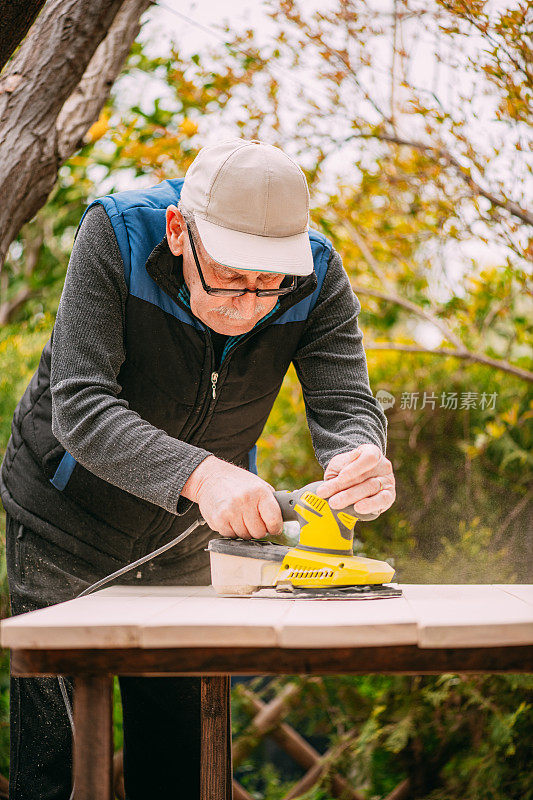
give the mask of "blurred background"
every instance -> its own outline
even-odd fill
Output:
[[[533,61],[531,52],[532,6],[525,2],[383,0],[261,3],[166,0],[160,3],[137,3],[120,45],[106,54],[107,74],[93,59],[79,83],[86,104],[70,92],[53,117],[63,145],[46,191],[10,194],[7,211],[16,219],[0,246],[5,261],[0,274],[0,459],[8,439],[13,411],[35,369],[52,330],[75,232],[85,207],[97,196],[182,176],[201,147],[231,136],[262,139],[283,149],[296,159],[307,176],[311,197],[311,224],[329,237],[340,254],[362,308],[360,318],[371,386],[388,418],[387,455],[396,471],[397,499],[391,508],[374,522],[356,524],[356,548],[361,554],[390,560],[403,583],[530,583],[533,557],[531,266],[533,253],[532,144]],[[267,738],[242,748],[236,773],[245,797],[266,800],[297,797],[319,800],[342,796],[331,775],[341,773],[360,799],[533,798],[531,761],[533,680],[527,676],[292,677],[233,686],[233,737],[245,741],[253,713],[249,693],[266,702],[285,692],[284,719],[327,757],[315,784],[293,791],[306,771]],[[310,440],[300,386],[291,366],[257,448],[259,474],[278,488],[294,489],[323,476]],[[0,772],[7,777],[9,766],[9,655],[3,651],[0,681]],[[17,78],[17,50],[0,75],[6,93]],[[0,167],[0,181],[10,181],[9,170],[31,168],[31,158]],[[4,560],[1,581],[2,615],[10,614]],[[117,692],[115,741],[121,747],[120,710]],[[4,515],[0,519],[4,550]]]

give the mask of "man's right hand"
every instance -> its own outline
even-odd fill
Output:
[[[182,495],[198,503],[202,517],[212,530],[218,531],[223,537],[249,539],[260,539],[270,535],[280,535],[283,531],[283,523],[280,506],[273,496],[274,487],[253,473],[216,457],[211,454],[192,472],[182,490]]]

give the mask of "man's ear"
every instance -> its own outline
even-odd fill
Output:
[[[166,236],[169,247],[172,253],[177,256],[183,254],[184,245],[184,241],[186,233],[186,229],[185,222],[181,213],[175,205],[169,205],[166,210]]]

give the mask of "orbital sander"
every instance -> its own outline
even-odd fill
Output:
[[[218,594],[228,596],[254,595],[283,598],[332,599],[369,599],[398,597],[402,595],[401,589],[391,583],[395,571],[388,563],[353,554],[354,527],[358,518],[363,521],[374,520],[379,514],[359,514],[352,505],[341,510],[332,509],[328,500],[316,495],[315,490],[322,481],[316,481],[294,491],[277,491],[273,493],[280,506],[284,522],[297,521],[300,527],[298,545],[291,547],[266,541],[222,538],[211,540],[207,548],[210,554],[212,585]]]

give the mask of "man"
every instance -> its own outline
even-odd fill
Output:
[[[356,321],[361,308],[331,241],[309,227],[309,193],[303,170],[280,149],[256,140],[233,139],[202,149],[182,180],[166,181],[150,189],[110,195],[91,204],[78,230],[53,331],[38,368],[14,414],[11,436],[2,466],[1,496],[7,513],[6,548],[12,614],[16,614],[68,599],[91,583],[173,539],[201,514],[207,523],[178,546],[123,577],[120,582],[146,584],[209,584],[207,541],[215,536],[259,538],[282,531],[282,518],[270,485],[256,474],[255,445],[292,360],[302,386],[314,449],[326,475],[319,492],[338,508],[355,502],[360,513],[384,511],[395,500],[392,467],[386,456],[386,419],[370,389],[362,337]],[[124,769],[127,800],[175,796],[198,797],[199,723],[199,680],[195,678],[120,678],[124,729]],[[70,729],[55,679],[11,678],[11,799],[69,798],[71,775]]]

